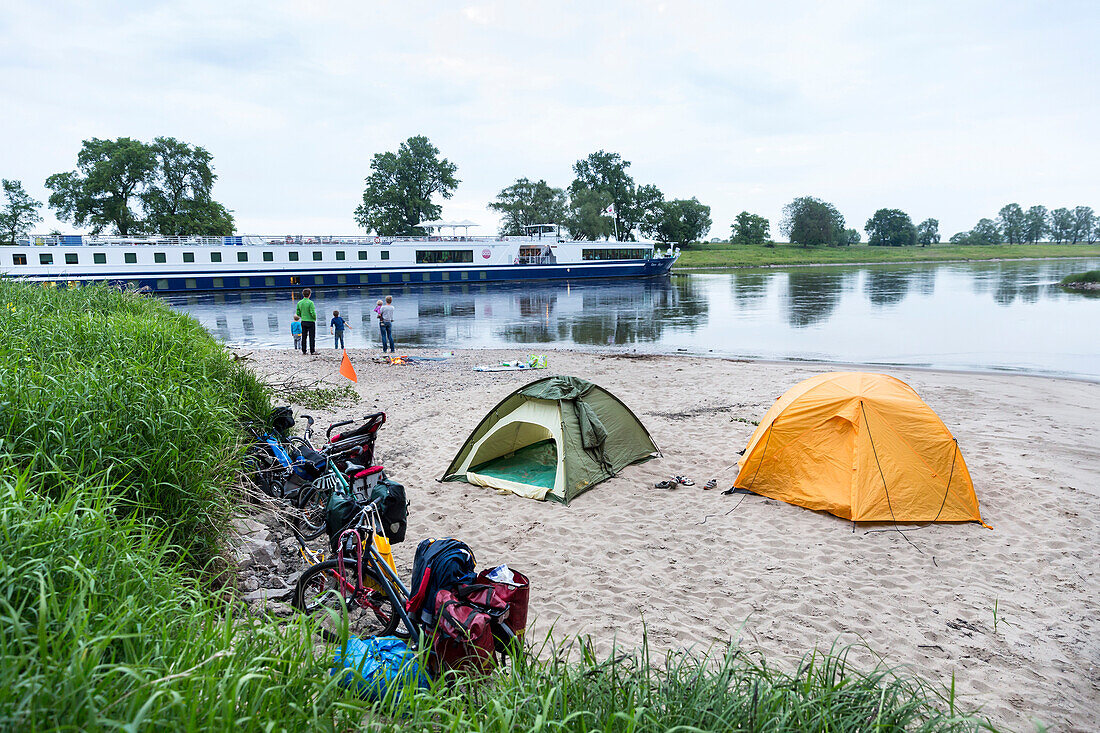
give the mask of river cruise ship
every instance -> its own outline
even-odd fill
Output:
[[[428,233],[419,237],[258,235],[165,237],[161,236],[38,235],[21,238],[15,245],[0,245],[0,275],[70,287],[97,280],[168,293],[298,287],[342,287],[437,283],[666,276],[680,253],[672,248],[661,252],[652,242],[576,241],[563,238],[555,225],[530,227],[526,236],[475,236]]]

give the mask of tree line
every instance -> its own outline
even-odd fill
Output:
[[[227,235],[234,231],[233,212],[213,198],[213,157],[203,148],[165,136],[148,143],[126,137],[113,140],[84,140],[74,169],[47,177],[48,202],[59,220],[90,228],[94,234],[108,229],[118,234]],[[606,239],[616,234],[620,240],[633,241],[637,233],[665,244],[701,241],[712,228],[711,209],[697,199],[667,199],[655,184],[637,184],[621,154],[599,150],[573,164],[574,179],[565,189],[551,186],[543,179],[520,178],[502,189],[488,207],[502,215],[502,235],[519,235],[535,224],[561,224],[573,239]],[[354,220],[358,225],[383,237],[422,234],[418,224],[439,219],[442,209],[437,199],[450,199],[460,183],[455,164],[443,157],[426,136],[414,136],[401,143],[397,150],[374,154]],[[982,218],[972,229],[953,235],[949,241],[957,244],[1034,243],[1047,240],[1059,243],[1092,243],[1100,239],[1100,220],[1089,206],[1049,210],[1043,206],[1022,207],[1015,203],[1003,206],[996,219]],[[801,196],[785,205],[778,231],[792,243],[804,246],[846,246],[860,243],[861,237],[833,204],[812,196]],[[864,225],[870,246],[929,246],[940,242],[939,222],[931,217],[917,224],[901,209],[881,208]],[[5,202],[0,207],[0,241],[12,242],[42,220],[40,203],[26,193],[20,181],[1,180]],[[735,243],[774,246],[769,219],[744,210],[733,220],[729,240]]]

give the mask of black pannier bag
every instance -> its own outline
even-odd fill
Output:
[[[384,475],[371,490],[370,500],[373,501],[381,496],[384,497],[379,507],[385,535],[393,545],[404,541],[407,527],[408,505],[405,489],[403,485],[388,478]]]
[[[290,432],[294,426],[295,421],[291,407],[287,406],[282,406],[273,409],[270,417],[270,421],[273,431],[285,438],[289,436]]]

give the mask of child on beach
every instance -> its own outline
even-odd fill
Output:
[[[345,328],[349,330],[352,328],[347,324],[346,320],[339,316],[339,310],[333,310],[333,317],[330,322],[330,334],[334,335],[334,349],[338,349],[345,348],[344,343],[344,332]]]
[[[302,327],[299,316],[295,315],[291,324],[291,332],[293,339],[295,351],[301,348],[302,334]]]
[[[383,304],[383,300],[378,299],[375,306],[374,311],[380,322],[382,320],[381,311]]]

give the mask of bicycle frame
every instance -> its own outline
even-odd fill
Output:
[[[356,582],[353,588],[344,579],[345,558],[342,552],[337,554],[338,575],[337,580],[344,592],[351,591],[351,596],[357,602],[366,589],[381,590],[388,598],[411,636],[418,637],[419,627],[408,614],[404,606],[410,593],[397,575],[395,569],[382,558],[375,545],[375,530],[369,529],[367,537],[363,537],[360,527],[345,529],[339,537],[338,547],[343,547],[346,535],[354,536],[356,552]],[[366,565],[381,582],[381,588],[370,587],[365,584],[363,575],[364,561],[364,548],[366,548]]]

